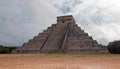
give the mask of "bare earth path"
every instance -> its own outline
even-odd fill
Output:
[[[115,55],[111,54],[113,55],[108,54],[104,55],[88,54],[5,54],[1,55],[0,56],[0,69],[120,69],[120,55]]]

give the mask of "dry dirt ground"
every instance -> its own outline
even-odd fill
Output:
[[[103,54],[105,55],[101,54],[1,54],[0,57],[0,69],[120,69],[120,55],[108,54]]]

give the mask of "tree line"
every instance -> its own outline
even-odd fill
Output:
[[[0,46],[0,54],[10,54],[13,49],[16,49],[16,47],[9,47],[1,45]]]

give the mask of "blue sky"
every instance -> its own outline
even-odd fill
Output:
[[[7,45],[21,46],[23,43],[28,41],[28,40],[33,38],[33,36],[34,36],[41,32],[49,26],[54,23],[56,23],[56,17],[62,15],[73,15],[75,19],[77,24],[85,30],[85,32],[89,33],[90,37],[91,36],[100,43],[103,44],[107,45],[110,41],[119,40],[120,40],[120,1],[118,0],[0,0],[0,44]]]

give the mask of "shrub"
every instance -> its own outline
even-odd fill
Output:
[[[110,53],[116,54],[120,54],[120,40],[118,41],[114,41],[109,43],[108,45],[108,49]]]

